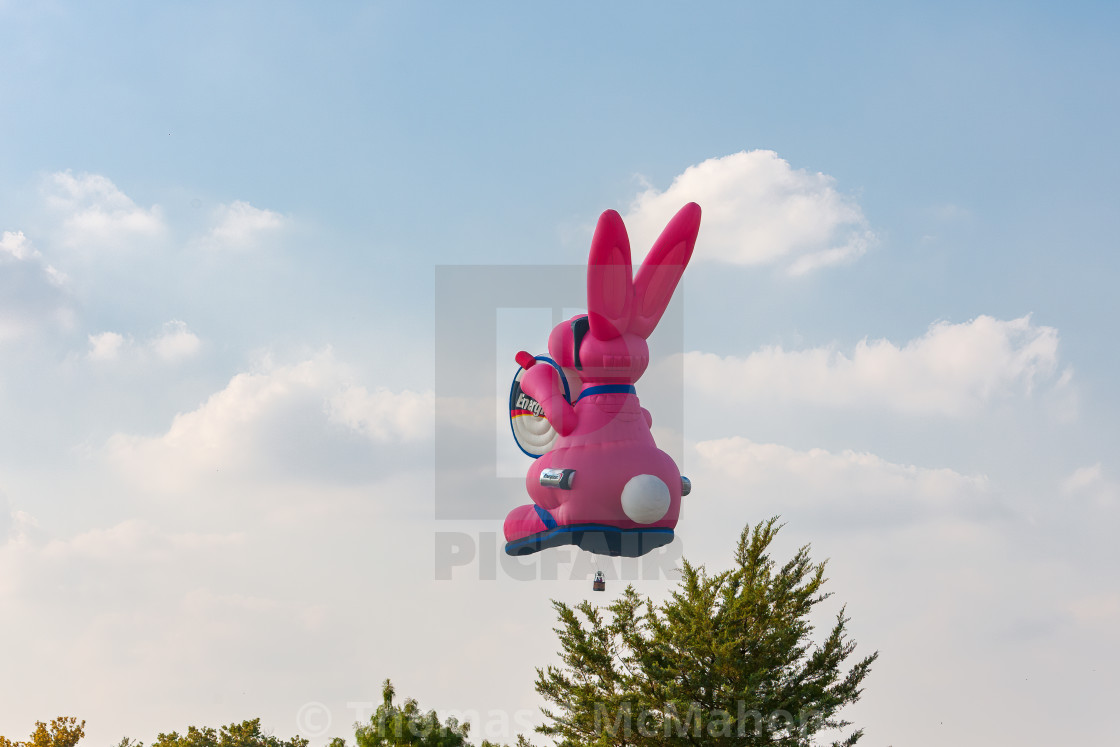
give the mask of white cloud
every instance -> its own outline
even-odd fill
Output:
[[[166,433],[155,437],[115,434],[105,446],[107,457],[129,478],[155,489],[172,491],[196,489],[200,484],[244,480],[268,483],[304,480],[364,480],[383,475],[402,466],[399,450],[405,445],[431,436],[432,393],[373,391],[353,382],[351,372],[327,352],[292,366],[266,365],[262,371],[236,374],[224,389],[210,396],[198,409],[176,415]]]
[[[89,335],[90,350],[87,355],[89,359],[99,361],[110,361],[118,359],[126,339],[120,334],[112,331]]]
[[[378,388],[372,392],[361,386],[349,386],[331,398],[328,404],[331,418],[377,441],[386,441],[397,438],[412,441],[427,437],[431,431],[434,414],[434,397],[432,392],[419,393],[410,391],[395,393],[383,388]]]
[[[0,342],[26,337],[48,323],[64,328],[71,326],[74,312],[68,307],[65,286],[68,278],[47,262],[22,231],[5,231],[0,236]]]
[[[166,229],[158,204],[146,209],[140,207],[105,176],[83,173],[76,175],[68,170],[53,174],[47,179],[46,196],[48,205],[63,215],[61,243],[66,246],[83,249],[92,248],[117,248],[139,240],[148,240],[162,236]]]
[[[4,545],[10,539],[14,537],[16,525],[15,518],[15,513],[12,509],[6,496],[3,491],[0,491],[0,546]]]
[[[201,348],[201,340],[183,321],[173,320],[165,323],[159,333],[140,344],[136,343],[131,336],[126,336],[114,331],[106,331],[89,335],[89,349],[86,356],[91,360],[105,362],[123,360],[142,361],[149,360],[153,355],[160,360],[169,363],[176,363],[196,355]]]
[[[68,561],[79,560],[85,562],[96,560],[129,562],[142,555],[148,562],[169,557],[182,552],[204,552],[223,547],[235,546],[244,542],[245,536],[240,532],[222,533],[166,532],[141,519],[130,519],[105,529],[97,528],[88,530],[66,540],[55,539],[43,544],[44,557]]]
[[[779,264],[791,274],[801,274],[820,267],[849,261],[863,254],[875,239],[857,202],[835,190],[833,177],[794,168],[772,151],[756,150],[710,159],[684,170],[664,192],[651,187],[636,197],[625,217],[636,262],[642,257],[671,216],[686,202],[696,202],[702,207],[701,242],[694,259],[719,261],[742,265]]]
[[[31,246],[30,242],[22,232],[15,232],[5,231],[0,237],[0,258],[5,254],[18,261],[25,260],[34,255],[35,253]]]
[[[67,280],[66,276],[52,265],[46,262],[41,253],[33,247],[30,241],[22,231],[13,232],[5,231],[0,237],[0,261],[33,262],[39,264],[45,277],[51,285],[62,286]]]
[[[1106,635],[1113,634],[1120,621],[1120,593],[1113,591],[1103,591],[1098,593],[1087,595],[1076,600],[1069,605],[1069,610],[1074,619],[1087,627],[1096,628]]]
[[[274,234],[286,225],[287,219],[279,213],[266,209],[257,208],[244,201],[235,201],[230,204],[220,206],[215,213],[216,224],[203,241],[203,245],[210,248],[229,249],[243,249],[255,247],[270,234]]]
[[[766,347],[743,358],[693,352],[685,355],[686,381],[698,390],[732,401],[792,400],[832,407],[871,407],[886,408],[908,414],[969,415],[995,399],[1017,395],[1030,396],[1038,384],[1053,379],[1059,363],[1057,329],[1032,324],[1029,315],[1006,322],[984,315],[964,324],[934,323],[924,335],[899,346],[885,339],[860,341],[849,354],[830,346],[788,352],[779,346]],[[1068,368],[1054,386],[1067,386],[1071,374]]]
[[[30,331],[31,325],[20,320],[7,317],[0,311],[0,343],[17,339],[24,336]]]
[[[157,734],[171,724],[228,722],[231,710],[249,709],[267,725],[284,730],[303,702],[329,699],[344,730],[348,702],[377,696],[358,675],[332,679],[332,663],[347,659],[376,660],[387,676],[408,676],[408,653],[440,639],[437,608],[482,599],[492,607],[500,602],[496,583],[480,583],[452,589],[431,579],[431,524],[384,515],[367,486],[350,490],[354,501],[296,524],[278,523],[267,510],[230,522],[226,510],[210,511],[194,529],[175,519],[129,518],[67,533],[0,544],[0,638],[22,644],[5,650],[5,671],[21,673],[20,682],[3,690],[5,702],[0,731],[19,714],[35,714],[38,694],[49,691],[60,709],[97,714],[99,742],[125,734]],[[380,599],[410,596],[425,600],[403,631],[390,616],[376,614]],[[539,629],[546,630],[551,610],[544,592],[536,589],[534,608],[541,610]],[[150,702],[153,677],[174,670],[175,680],[163,684],[159,702]],[[494,621],[481,617],[468,625],[468,637],[483,637]],[[67,661],[67,686],[58,689],[58,668],[35,663]],[[452,643],[436,645],[437,661],[451,660]],[[323,504],[322,491],[304,489],[305,502]],[[483,660],[498,643],[485,639],[478,647]],[[379,594],[355,593],[373,581]],[[401,495],[407,486],[388,485],[389,495]],[[415,503],[414,493],[400,502]]]
[[[65,538],[40,538],[0,547],[0,603],[21,619],[8,621],[4,633],[25,635],[30,648],[19,655],[32,659],[38,646],[64,651],[67,659],[89,663],[104,656],[107,660],[97,669],[127,679],[127,672],[153,658],[179,659],[173,649],[183,643],[203,649],[221,640],[229,615],[203,614],[215,607],[228,606],[227,612],[269,606],[260,602],[260,595],[231,588],[222,581],[233,567],[246,567],[252,555],[247,549],[250,538],[246,532],[204,532],[167,530],[143,519],[129,519],[101,528],[93,528]],[[303,607],[297,597],[291,605],[293,613]]]
[[[782,445],[756,443],[742,436],[698,442],[694,449],[699,457],[698,472],[705,478],[696,481],[697,495],[726,496],[744,496],[754,508],[767,507],[775,513],[804,513],[818,520],[822,517],[844,517],[851,522],[869,522],[874,525],[916,520],[934,515],[972,514],[978,509],[990,509],[990,487],[986,477],[964,475],[948,468],[932,468],[892,463],[875,454],[846,450],[836,453],[821,449],[801,451]]]
[[[972,213],[968,208],[952,203],[942,203],[929,208],[927,212],[938,221],[945,222],[957,222],[966,220],[972,217]]]
[[[1068,498],[1077,500],[1086,499],[1092,504],[1098,507],[1105,508],[1117,505],[1120,501],[1120,486],[1106,477],[1101,462],[1077,469],[1064,480],[1061,485],[1062,494]]]
[[[159,335],[151,341],[150,345],[156,354],[165,361],[175,361],[190,357],[197,353],[201,345],[200,339],[192,332],[183,321],[173,320],[164,324],[163,329]]]

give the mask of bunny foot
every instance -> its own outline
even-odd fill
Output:
[[[549,512],[535,505],[525,505],[515,509],[507,516],[504,527],[507,540],[505,553],[515,556],[531,554],[549,548],[572,544],[592,553],[611,556],[638,557],[671,542],[674,537],[674,531],[671,527],[622,528],[601,524],[579,524],[559,526]]]
[[[504,533],[508,543],[512,543],[522,538],[548,531],[550,526],[555,528],[556,524],[549,513],[533,504],[519,506],[508,513],[504,523]],[[548,523],[544,520],[547,516]]]

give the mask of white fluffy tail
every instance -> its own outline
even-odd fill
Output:
[[[622,508],[628,518],[639,524],[651,524],[663,518],[669,510],[671,503],[671,494],[666,484],[659,478],[653,475],[643,474],[631,478],[623,488],[621,499]]]

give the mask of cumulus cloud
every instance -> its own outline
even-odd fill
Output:
[[[330,399],[328,406],[331,418],[377,441],[386,441],[397,438],[414,441],[430,435],[434,413],[434,395],[430,392],[421,393],[406,391],[395,393],[381,387],[371,392],[362,386],[356,385],[345,388]]]
[[[173,320],[164,324],[163,329],[159,335],[151,341],[151,348],[162,360],[173,361],[190,357],[197,353],[201,345],[200,339],[192,332],[183,321]]]
[[[160,208],[157,204],[146,209],[139,206],[105,176],[85,173],[75,174],[69,170],[52,174],[48,179],[45,188],[47,204],[63,216],[61,242],[65,246],[82,249],[95,248],[116,248],[130,244],[138,240],[148,240],[162,236],[166,229]]]
[[[104,655],[107,661],[95,669],[126,679],[128,670],[162,654],[179,658],[170,652],[189,641],[199,644],[194,656],[205,655],[205,649],[222,639],[221,632],[229,626],[229,612],[253,605],[261,606],[263,595],[236,589],[222,580],[237,568],[250,567],[249,536],[246,532],[168,530],[144,519],[129,519],[66,537],[41,538],[0,546],[0,603],[18,619],[8,621],[5,634],[20,634],[32,649],[21,651],[19,657],[36,658],[38,648],[61,650],[68,659],[89,662]],[[293,613],[309,605],[296,598],[291,605]],[[228,606],[224,616],[215,613],[224,604]],[[258,540],[253,550],[261,552],[262,542]]]
[[[34,326],[27,321],[9,316],[0,309],[0,343],[3,343],[18,339],[27,335]]]
[[[173,491],[215,481],[242,480],[270,482],[298,480],[362,480],[385,474],[391,467],[399,467],[400,449],[431,436],[432,393],[390,392],[381,388],[371,392],[353,381],[350,371],[328,352],[291,366],[265,365],[262,371],[239,373],[195,410],[176,415],[166,433],[153,437],[116,433],[105,446],[107,457],[128,476],[156,489]]]
[[[66,328],[72,320],[72,312],[67,303],[66,294],[66,277],[47,261],[22,231],[6,231],[0,234],[0,342],[23,337],[50,321]]]
[[[4,493],[0,490],[0,545],[4,544],[9,538],[12,533],[14,525],[14,514]]]
[[[245,536],[243,532],[210,533],[164,531],[144,519],[129,519],[110,527],[91,529],[64,540],[54,539],[44,543],[43,552],[46,557],[67,560],[79,560],[83,562],[119,560],[123,562],[132,562],[139,556],[148,562],[153,562],[186,552],[207,552],[223,547],[235,546],[244,542]]]
[[[1055,328],[1033,324],[1029,315],[1008,321],[982,316],[965,323],[936,322],[920,337],[899,346],[885,339],[860,341],[849,353],[832,346],[788,351],[779,346],[767,347],[741,358],[694,352],[685,355],[686,381],[698,390],[734,401],[793,400],[831,407],[882,407],[907,414],[961,416],[970,414],[996,399],[1016,395],[1029,396],[1042,382],[1052,382],[1055,387],[1067,386],[1071,375],[1069,368],[1057,380],[1059,334]]]
[[[104,332],[88,336],[90,347],[87,355],[89,359],[97,361],[110,361],[118,359],[122,349],[127,341],[121,334],[113,332]]]
[[[1009,523],[1009,510],[1000,488],[983,474],[966,474],[945,466],[894,462],[875,453],[852,450],[798,449],[779,444],[757,442],[740,436],[697,442],[686,455],[686,473],[693,481],[693,492],[682,500],[681,520],[677,528],[689,561],[722,566],[742,527],[776,515],[789,526],[786,542],[813,544],[818,559],[839,555],[830,566],[830,576],[838,570],[844,599],[861,609],[890,606],[904,593],[916,620],[965,606],[957,601],[962,591],[954,574],[999,553],[999,539]],[[928,557],[944,559],[930,567]],[[923,575],[923,582],[915,583],[915,574]]]
[[[165,323],[159,333],[139,344],[130,337],[114,331],[106,331],[88,335],[89,347],[86,355],[89,360],[105,362],[117,361],[122,359],[139,360],[149,359],[153,356],[162,361],[169,363],[176,363],[196,355],[202,347],[201,339],[181,320],[172,320]]]
[[[1092,465],[1079,468],[1062,481],[1061,492],[1067,499],[1078,500],[1086,500],[1092,505],[1102,508],[1113,507],[1120,503],[1120,485],[1106,477],[1101,462]]]
[[[31,246],[29,241],[22,231],[16,232],[5,231],[0,236],[0,258],[5,257],[18,261],[22,261],[27,259],[35,253]]]
[[[625,217],[637,263],[672,215],[685,203],[695,200],[704,210],[701,232],[703,251],[696,254],[697,261],[712,260],[743,265],[776,264],[795,276],[827,265],[849,261],[863,254],[876,238],[856,201],[836,190],[833,177],[792,167],[772,151],[758,150],[710,159],[685,169],[664,192],[651,187],[636,197]]]
[[[68,532],[48,522],[48,532],[0,544],[0,636],[22,644],[4,649],[5,671],[22,673],[18,683],[5,688],[5,714],[35,713],[37,693],[57,691],[60,669],[42,662],[66,662],[66,688],[81,694],[84,711],[98,714],[100,741],[136,731],[152,734],[193,714],[208,723],[217,723],[230,704],[260,702],[251,709],[268,724],[281,724],[306,701],[326,698],[315,684],[291,686],[291,672],[313,683],[329,681],[331,663],[350,657],[383,662],[394,671],[406,671],[408,651],[438,638],[436,607],[448,605],[448,585],[437,586],[430,576],[430,525],[386,520],[368,488],[350,489],[351,503],[295,523],[277,522],[274,512],[260,511],[231,520],[225,506],[196,518],[195,527],[165,516],[102,518],[103,523]],[[382,597],[416,594],[429,601],[403,639],[385,615],[375,615],[378,601],[353,589],[368,588],[373,578]],[[174,695],[150,702],[153,678],[166,670],[177,673],[160,691]],[[361,698],[366,686],[356,678],[339,697]],[[321,490],[304,490],[308,504],[330,502]],[[480,619],[475,627],[481,631],[492,622]],[[384,641],[403,641],[404,645],[386,648]],[[349,712],[341,701],[334,713]]]
[[[4,493],[0,490],[0,547],[8,543],[15,545],[23,545],[33,541],[40,534],[39,523],[35,517],[25,511],[14,508]],[[3,588],[3,574],[0,574],[0,589]]]
[[[698,442],[694,449],[700,460],[699,469],[712,484],[705,488],[709,494],[746,496],[754,504],[769,504],[781,513],[803,510],[816,512],[816,516],[846,516],[849,520],[874,522],[915,520],[934,514],[971,513],[983,506],[987,509],[990,490],[987,478],[962,474],[947,468],[933,468],[892,463],[874,454],[849,450],[831,452],[823,449],[797,450],[783,445],[756,443],[742,436]]]
[[[60,286],[66,282],[66,276],[52,265],[48,263],[40,252],[32,246],[31,242],[22,231],[5,231],[0,236],[0,263],[9,262],[26,262],[38,265],[41,269],[44,278],[53,285]]]
[[[1098,629],[1101,633],[1112,635],[1120,621],[1120,593],[1113,591],[1104,591],[1084,596],[1072,602],[1069,606],[1069,612],[1076,621],[1084,626]]]
[[[209,248],[222,249],[249,249],[257,246],[269,236],[273,235],[286,225],[287,219],[279,213],[266,209],[257,208],[244,201],[235,201],[227,205],[220,206],[215,213],[215,225],[203,240],[203,245]]]

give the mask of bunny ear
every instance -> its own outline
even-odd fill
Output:
[[[639,270],[634,281],[635,304],[629,328],[632,332],[646,339],[653,331],[669,303],[676,287],[693,252],[699,228],[701,211],[697,203],[689,203],[672,218],[653,246]]]
[[[627,328],[633,305],[633,285],[630,247],[623,221],[617,212],[609,209],[600,216],[591,245],[588,267],[587,284],[588,312],[591,334],[598,339],[606,340],[616,338]]]

